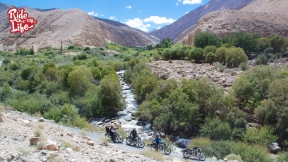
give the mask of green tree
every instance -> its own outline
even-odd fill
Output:
[[[122,109],[122,104],[120,95],[121,89],[121,87],[119,83],[119,80],[115,79],[114,77],[110,75],[106,75],[101,81],[100,84],[99,97],[101,101],[103,115],[112,114],[116,114],[117,112],[118,111]]]
[[[217,47],[221,46],[220,45],[220,40],[217,36],[216,34],[209,32],[201,32],[203,33],[196,34],[195,37],[194,44],[195,46],[203,49],[207,46],[209,45],[213,45]]]
[[[90,83],[89,80],[83,71],[78,70],[74,70],[68,74],[68,79],[67,77],[69,87],[69,91],[72,96],[74,95],[83,96],[89,87]]]
[[[281,49],[284,44],[285,41],[283,37],[276,35],[272,35],[270,38],[270,46],[274,48],[275,52],[281,52]]]
[[[287,137],[287,135],[288,121],[287,117],[288,113],[288,98],[286,97],[288,93],[288,81],[287,77],[282,79],[277,79],[272,82],[269,86],[268,93],[268,100],[266,100],[262,101],[258,108],[255,111],[256,116],[259,121],[264,124],[267,124],[275,126],[279,139],[277,140],[282,141],[286,134]]]
[[[258,38],[257,41],[257,47],[256,48],[258,52],[264,52],[265,49],[269,47],[270,47],[270,42],[269,38],[264,37],[266,38]]]
[[[205,58],[203,54],[204,50],[201,48],[193,48],[190,52],[190,58],[194,59],[196,63],[198,63],[203,60],[205,60]]]
[[[210,44],[208,47],[207,45],[204,49],[204,56],[206,57],[209,52],[210,54],[210,52],[214,54],[216,53],[217,49],[217,47],[213,45],[211,46]]]

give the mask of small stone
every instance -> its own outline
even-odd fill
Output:
[[[46,120],[42,117],[40,117],[38,121],[40,122],[44,122]]]
[[[67,135],[73,137],[73,133],[69,132],[68,131]]]
[[[58,145],[57,147],[55,144],[48,144],[42,147],[42,149],[46,150],[55,151],[59,151]]]
[[[37,137],[34,137],[30,138],[29,142],[30,140],[30,145],[37,145],[38,141],[39,143],[39,138]]]
[[[72,149],[75,151],[79,152],[80,151],[80,147],[78,146],[76,146]]]
[[[68,153],[72,153],[73,152],[72,148],[69,148],[69,147],[65,149]]]
[[[76,162],[76,160],[75,159],[71,159],[70,162]]]
[[[94,146],[94,142],[92,141],[87,141],[86,143],[91,146]]]

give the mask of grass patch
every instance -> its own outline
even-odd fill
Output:
[[[162,161],[164,161],[164,156],[161,152],[157,152],[153,149],[147,149],[143,151],[142,150],[141,154],[147,157],[151,158],[155,160]]]
[[[66,160],[62,157],[55,154],[50,154],[49,159],[48,157],[48,162],[65,162]]]
[[[19,150],[19,152],[21,152],[24,156],[30,154],[30,151],[26,150]]]
[[[39,141],[36,147],[38,151],[39,150],[43,150],[41,149],[46,145],[47,139],[46,138],[42,136],[39,140]]]
[[[126,138],[127,132],[122,128],[120,128],[117,130],[120,135],[124,138]],[[104,128],[104,130],[105,130],[105,129]]]
[[[36,137],[41,137],[42,132],[41,131],[40,129],[35,129],[37,130],[33,130],[35,131],[33,132]]]
[[[279,162],[288,162],[288,152],[284,153],[279,154],[278,161]]]
[[[100,144],[107,146],[109,145],[110,138],[107,136],[102,136],[101,139],[102,143]]]
[[[62,143],[63,147],[68,148],[74,148],[74,145],[70,143],[67,141],[62,141]]]
[[[39,123],[38,126],[37,124],[38,129],[43,129],[44,127],[44,125]]]
[[[188,147],[191,149],[193,149],[195,147],[206,148],[206,147],[211,145],[212,142],[211,141],[209,138],[201,137],[197,138],[192,139],[192,141],[189,145]]]

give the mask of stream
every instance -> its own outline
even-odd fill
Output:
[[[125,70],[124,70],[117,72],[117,74],[120,79],[120,83],[122,88],[121,94],[125,99],[126,104],[126,108],[122,111],[117,112],[117,115],[116,120],[121,123],[121,127],[125,130],[128,130],[129,128],[129,133],[135,127],[139,135],[142,139],[147,139],[153,136],[149,136],[148,134],[152,135],[152,132],[154,132],[151,128],[150,129],[151,125],[149,122],[145,121],[141,121],[139,126],[138,124],[137,126],[138,119],[132,115],[137,111],[138,105],[134,95],[132,91],[132,87],[128,84],[124,82],[124,74]]]
[[[152,124],[146,121],[140,121],[143,126],[137,125],[137,122],[139,122],[136,117],[132,115],[137,111],[138,105],[134,95],[132,87],[128,84],[124,82],[124,74],[125,70],[121,70],[123,71],[118,71],[117,74],[120,80],[120,82],[122,89],[121,94],[125,99],[126,104],[126,108],[122,111],[118,111],[116,119],[120,124],[121,122],[121,127],[129,133],[134,128],[136,128],[138,135],[143,139],[147,139],[153,138],[152,135],[153,135],[155,131],[154,131],[150,128]],[[173,152],[182,154],[181,150],[183,149],[179,148],[175,145],[173,145]],[[188,143],[191,140],[179,138],[181,139],[178,139],[184,141],[184,143]]]

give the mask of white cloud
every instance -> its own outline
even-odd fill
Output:
[[[150,31],[147,29],[152,25],[148,24],[143,24],[143,20],[142,20],[139,18],[133,18],[135,19],[130,20],[132,19],[128,19],[128,21],[126,23],[128,26],[139,29],[145,32],[146,32]]]
[[[202,0],[183,0],[183,4],[191,4],[189,5],[197,4],[201,4],[202,2]]]
[[[103,17],[104,15],[105,14],[100,15]]]
[[[152,22],[156,24],[169,24],[175,22],[173,21],[176,21],[171,18],[162,17],[156,16],[150,16],[149,18],[145,18],[144,21],[145,22]]]
[[[133,7],[131,6],[126,6],[126,9],[131,9]]]
[[[94,13],[94,11],[92,11],[87,13],[90,15],[93,16],[98,16],[98,13]]]
[[[118,19],[114,16],[110,16],[110,18],[108,19],[112,20],[116,20]]]
[[[177,0],[176,4],[174,5],[178,6],[179,4],[180,1],[181,3],[181,0]]]
[[[189,13],[191,11],[189,11],[185,13],[185,15]]]

